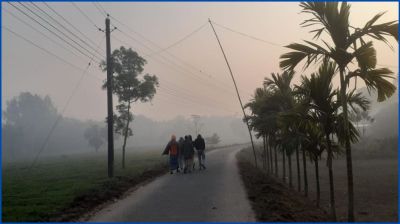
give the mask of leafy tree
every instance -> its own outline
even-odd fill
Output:
[[[20,157],[29,155],[42,146],[45,137],[44,133],[48,131],[59,115],[49,96],[42,97],[36,94],[33,94],[29,92],[22,92],[17,96],[6,102],[6,108],[3,112],[3,150],[13,157],[19,156]]]
[[[96,153],[100,147],[106,142],[106,137],[107,137],[106,133],[106,129],[104,128],[99,127],[99,125],[95,124],[93,124],[87,128],[84,133],[84,136],[87,141],[88,141],[89,145],[93,147],[95,149]]]
[[[150,101],[154,96],[156,92],[156,88],[158,85],[158,79],[155,75],[145,74],[143,76],[144,65],[147,63],[145,59],[140,56],[130,48],[128,49],[122,46],[118,49],[114,50],[111,56],[112,60],[113,76],[113,93],[118,96],[118,104],[116,107],[119,115],[114,115],[115,119],[115,132],[124,136],[124,140],[122,150],[122,167],[125,168],[125,151],[127,139],[128,137],[133,135],[132,131],[129,125],[133,118],[131,110],[134,104],[139,101],[143,103]],[[106,64],[103,60],[102,66],[105,71],[106,69]],[[107,84],[106,82],[102,88],[106,88]]]
[[[364,81],[368,89],[373,89],[378,91],[378,101],[382,101],[391,96],[395,91],[396,87],[386,79],[391,77],[393,72],[387,68],[376,68],[377,63],[376,52],[372,42],[366,39],[374,39],[389,44],[387,37],[392,37],[398,42],[398,23],[395,21],[377,24],[377,22],[384,13],[377,14],[360,28],[352,26],[349,21],[350,11],[350,4],[343,2],[301,2],[302,12],[311,15],[310,19],[305,20],[302,24],[304,27],[313,26],[318,26],[310,32],[314,34],[314,39],[320,39],[324,33],[331,41],[325,39],[321,39],[324,44],[319,46],[316,42],[305,41],[305,44],[293,43],[286,47],[294,51],[282,55],[280,65],[283,69],[293,70],[301,61],[305,61],[305,67],[322,60],[330,59],[337,63],[340,77],[340,96],[342,105],[344,124],[344,131],[348,136],[350,132],[348,114],[348,108],[346,100],[347,88],[352,78],[359,77]],[[346,150],[348,185],[348,221],[355,221],[354,212],[353,176],[350,138],[346,137],[344,142]],[[350,70],[348,64],[355,62],[359,67],[352,71]],[[334,44],[329,45],[330,41]]]

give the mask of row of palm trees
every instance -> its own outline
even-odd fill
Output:
[[[301,2],[302,13],[310,14],[311,18],[306,20],[301,24],[305,27],[315,26],[313,41],[305,41],[305,43],[295,43],[285,46],[292,51],[281,55],[280,67],[285,71],[280,74],[271,74],[271,78],[265,78],[262,88],[256,89],[254,97],[246,106],[253,114],[248,118],[253,130],[257,132],[257,137],[262,137],[264,142],[263,165],[268,171],[277,175],[278,171],[277,154],[282,153],[283,168],[284,178],[286,173],[285,158],[287,158],[289,179],[289,186],[292,187],[292,155],[296,156],[298,191],[301,187],[299,154],[302,152],[304,176],[304,192],[308,195],[308,188],[306,168],[306,157],[311,158],[315,166],[317,197],[317,204],[319,205],[320,194],[318,162],[322,154],[326,152],[327,166],[329,171],[330,211],[333,220],[336,220],[333,173],[332,164],[334,155],[345,151],[347,169],[348,197],[348,221],[355,221],[354,212],[354,193],[351,148],[351,144],[358,140],[359,134],[357,130],[349,120],[348,115],[351,110],[360,109],[366,111],[370,104],[361,94],[356,92],[356,87],[352,90],[348,90],[350,81],[363,80],[368,90],[377,91],[378,101],[383,101],[389,97],[395,92],[396,88],[387,78],[392,78],[393,72],[387,68],[377,68],[376,52],[372,40],[382,41],[390,46],[387,38],[392,37],[398,42],[398,21],[376,24],[383,13],[378,14],[365,23],[364,27],[357,28],[349,24],[350,6],[347,2]],[[309,76],[302,75],[300,84],[294,86],[291,82],[295,74],[294,69],[302,62],[307,69],[314,64],[320,64],[319,70]],[[333,76],[339,75],[340,83],[339,88],[334,88],[332,84]]]

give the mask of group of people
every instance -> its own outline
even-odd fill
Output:
[[[192,136],[190,135],[185,136],[184,138],[182,137],[177,141],[175,135],[172,135],[170,140],[164,150],[162,155],[169,155],[170,172],[172,175],[175,170],[178,173],[182,171],[185,173],[191,173],[195,167],[194,160],[195,149],[197,152],[199,166],[199,170],[206,169],[205,164],[204,166],[205,160],[205,142],[200,133],[194,141],[192,140]]]

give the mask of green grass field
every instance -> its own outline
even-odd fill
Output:
[[[28,164],[16,163],[3,165],[2,194],[2,220],[6,222],[9,221],[45,221],[64,209],[78,196],[89,191],[101,189],[105,182],[110,181],[107,175],[107,163],[106,152],[78,155],[62,156],[46,159],[39,160],[37,164],[30,170]],[[121,169],[121,155],[115,154],[115,177],[127,177],[131,178],[139,175],[146,171],[166,162],[166,158],[161,156],[159,152],[143,152],[127,154],[126,162],[126,169]]]

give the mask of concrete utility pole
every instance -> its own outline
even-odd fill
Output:
[[[107,17],[105,21],[106,29],[105,28],[106,38],[106,50],[107,72],[107,103],[108,115],[107,119],[108,127],[108,177],[113,177],[114,171],[114,154],[113,121],[113,113],[112,90],[112,76],[113,74],[111,58],[111,54],[110,31],[110,19]]]
[[[224,51],[221,43],[216,32],[210,19],[209,18],[209,22],[213,30],[219,45],[222,52],[228,68],[232,79],[234,84],[238,99],[244,116],[248,129],[252,146],[254,157],[255,163],[256,168],[257,166],[257,161],[254,144],[251,132],[251,129],[249,125],[248,118],[245,112],[239,92],[231,68]]]

